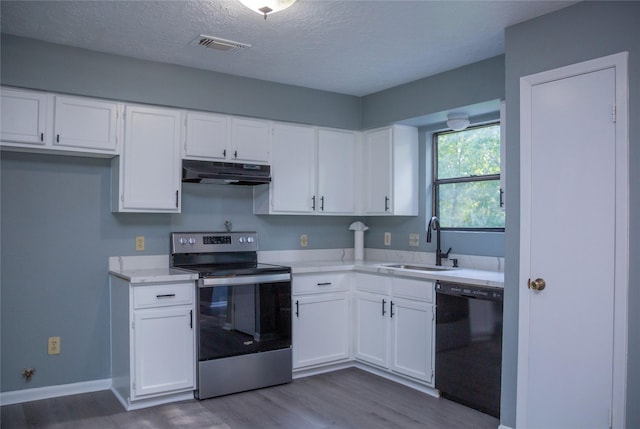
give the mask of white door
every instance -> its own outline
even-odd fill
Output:
[[[317,206],[315,191],[316,160],[315,151],[315,132],[314,127],[283,124],[275,124],[273,131],[272,153],[271,162],[272,171],[271,196],[271,204],[273,212],[309,213],[313,212]]]
[[[231,134],[231,153],[226,155],[228,160],[235,161],[241,161],[245,162],[267,164],[269,161],[269,141],[270,123],[266,121],[233,117],[231,120],[232,127]]]
[[[621,192],[618,171],[622,146],[616,139],[617,129],[613,111],[616,99],[616,67],[586,66],[582,69],[567,68],[564,73],[545,75],[541,81],[523,79],[521,86],[521,220],[520,305],[517,428],[608,428],[617,414],[614,408],[614,332],[616,307],[614,298],[618,292],[616,269],[626,256],[616,246],[620,233],[620,210],[625,211],[625,204],[620,204]],[[538,280],[528,289],[528,280],[542,279],[545,283],[544,290]]]
[[[46,136],[45,135],[46,117],[46,94],[36,92],[5,88],[2,88],[0,94],[1,103],[0,110],[0,128],[2,141],[34,144],[39,145],[45,145]]]
[[[355,297],[355,317],[356,341],[355,358],[386,368],[388,367],[388,359],[387,355],[389,331],[389,322],[390,300],[388,296],[358,292]]]
[[[76,97],[55,96],[54,146],[83,148],[109,152],[115,152],[117,141],[116,137],[118,110],[118,104],[100,100],[95,100]]]
[[[147,395],[190,389],[194,387],[194,370],[195,360],[192,306],[183,306],[156,309],[136,310],[134,318],[134,392],[137,397]]]
[[[298,297],[294,298],[293,333],[293,368],[299,368],[348,358],[348,344],[349,338],[348,334],[349,314],[349,304],[346,292],[342,292]]]
[[[180,212],[180,161],[179,150],[180,128],[180,112],[176,110],[138,106],[127,106],[125,118],[125,142],[122,160],[124,164],[124,194],[122,198],[122,205],[125,209],[176,212]]]
[[[411,300],[394,298],[392,301],[393,305],[391,309],[392,328],[391,369],[396,372],[427,382],[432,382],[432,355],[433,305],[429,303]]]
[[[318,133],[318,195],[320,199],[318,209],[321,213],[338,213],[353,214],[356,210],[355,185],[356,149],[356,138],[354,132],[320,129]]]
[[[186,135],[184,152],[186,157],[202,158],[213,159],[222,161],[231,156],[228,152],[228,145],[230,140],[229,125],[229,117],[222,115],[193,112],[188,112],[186,115]]]
[[[365,167],[366,171],[365,180],[365,212],[369,214],[390,214],[392,201],[391,200],[392,172],[391,168],[392,162],[392,128],[385,128],[373,131],[367,133],[365,139]]]

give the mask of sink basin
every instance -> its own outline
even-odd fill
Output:
[[[432,266],[417,265],[405,264],[386,264],[382,267],[390,268],[410,270],[425,271],[448,271],[456,269],[452,267]]]

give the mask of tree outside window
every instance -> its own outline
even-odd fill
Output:
[[[500,205],[500,123],[494,123],[470,128],[465,130],[434,133],[433,138],[434,163],[433,180],[434,214],[439,217],[441,229],[467,230],[487,230],[504,231],[505,215]]]

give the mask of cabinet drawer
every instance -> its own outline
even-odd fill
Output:
[[[343,290],[347,290],[349,286],[348,282],[349,276],[344,273],[326,273],[328,274],[312,275],[293,275],[293,294],[327,292]]]
[[[189,305],[193,303],[194,299],[194,295],[195,283],[176,283],[172,284],[168,284],[144,286],[135,286],[133,293],[133,301],[135,309],[155,307],[182,305]]]
[[[394,277],[392,281],[392,293],[394,297],[401,297],[413,299],[417,299],[425,301],[432,302],[433,300],[434,281],[428,280],[418,280],[398,277]]]
[[[364,291],[386,295],[389,294],[389,286],[390,278],[386,276],[363,274],[357,274],[356,279],[355,285],[357,290]]]

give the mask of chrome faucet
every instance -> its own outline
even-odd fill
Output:
[[[442,259],[448,259],[451,249],[450,247],[446,253],[441,252],[441,246],[440,225],[439,220],[437,216],[433,216],[430,220],[427,227],[427,231],[426,242],[430,243],[432,239],[432,230],[436,230],[436,266],[442,266]]]

